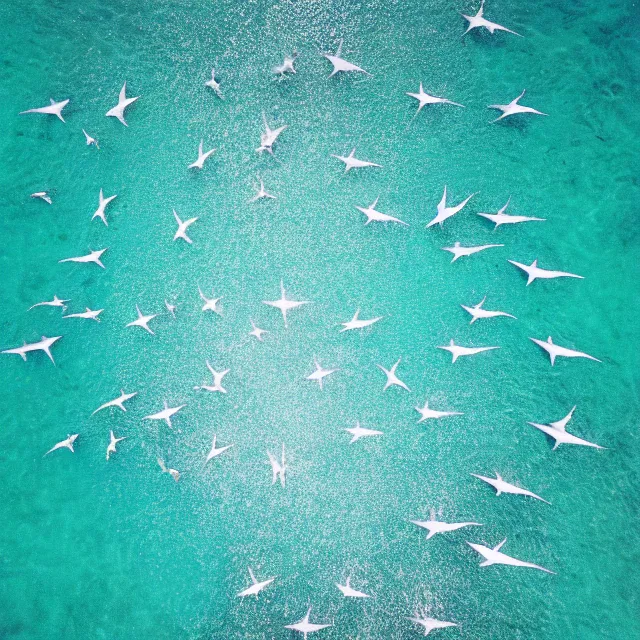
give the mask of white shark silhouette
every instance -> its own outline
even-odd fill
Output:
[[[50,104],[44,107],[31,109],[24,111],[20,112],[20,115],[34,113],[56,115],[62,122],[66,122],[62,116],[62,111],[67,104],[69,103],[69,99],[60,102],[56,102],[52,99],[50,99]]]
[[[32,343],[28,343],[24,342],[23,346],[15,348],[4,350],[0,353],[20,355],[25,362],[27,359],[27,353],[34,351],[41,350],[45,352],[55,365],[55,362],[50,350],[51,346],[63,336],[51,337],[42,336],[40,341]]]
[[[468,545],[486,559],[478,566],[483,567],[490,566],[494,564],[500,564],[513,566],[533,568],[547,573],[554,574],[555,572],[549,570],[539,565],[519,560],[505,554],[500,551],[507,539],[506,538],[492,549],[484,545],[467,542]]]
[[[560,444],[569,444],[585,446],[600,449],[606,448],[575,436],[566,431],[566,427],[573,416],[576,406],[574,406],[566,416],[560,420],[547,424],[543,424],[532,422],[528,422],[528,424],[538,429],[553,438],[555,442],[553,450],[557,449]]]
[[[125,120],[124,115],[125,109],[131,104],[136,101],[139,97],[129,98],[126,97],[126,80],[119,94],[119,100],[117,105],[108,111],[105,115],[108,117],[116,117],[124,126],[128,126]]]

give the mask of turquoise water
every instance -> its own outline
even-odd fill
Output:
[[[1,357],[0,638],[294,638],[283,626],[298,621],[313,604],[312,622],[336,624],[311,638],[392,639],[419,637],[420,628],[405,619],[419,608],[461,627],[433,632],[433,637],[476,639],[639,638],[637,584],[638,434],[638,74],[637,7],[632,3],[489,2],[485,15],[527,36],[463,34],[465,3],[429,2],[184,3],[6,2],[0,6],[2,30],[0,171],[0,271],[3,275],[0,349],[48,335],[65,336],[53,349],[57,367],[42,354]],[[609,449],[558,448],[525,422],[559,420],[576,403],[572,431]],[[465,540],[493,546],[506,537],[505,552],[555,570],[557,575],[498,566],[483,568]],[[500,496],[468,474],[496,472],[554,503]],[[529,263],[537,257],[541,265],[585,275],[585,280],[536,281],[531,287],[507,259]],[[431,508],[446,521],[475,520],[485,525],[430,539],[408,520],[428,519]],[[550,114],[489,124],[497,115],[485,105],[510,100],[527,88],[525,103]],[[527,338],[547,336],[604,360],[559,360],[555,365]],[[374,74],[327,78],[331,66],[318,52],[334,49],[344,36],[344,56]],[[102,323],[61,319],[60,309],[27,307],[56,295],[71,299],[70,312],[103,307]],[[499,209],[511,195],[510,212],[548,219],[497,230],[474,213]],[[443,226],[426,230],[446,183],[452,204],[478,190],[467,207]],[[467,107],[428,106],[415,118],[416,102],[404,95],[420,83]],[[501,345],[500,350],[455,362],[435,347],[453,339],[465,345]],[[291,298],[314,302],[290,313],[290,326],[260,301],[277,299],[282,278]],[[285,442],[289,463],[287,487],[273,486],[266,454]],[[272,156],[256,154],[264,111],[272,125],[288,124]],[[408,222],[411,227],[370,225],[356,209],[379,197],[379,209]],[[130,96],[142,96],[127,112],[128,128],[105,116],[126,78]],[[502,243],[506,246],[455,262],[441,248],[458,240],[463,244]],[[486,308],[506,310],[518,317],[473,323],[459,305],[475,305],[486,294]],[[65,125],[52,116],[17,116],[19,111],[49,102],[69,98]],[[427,397],[435,409],[462,410],[464,417],[418,424],[415,410]],[[229,368],[225,395],[192,390],[208,378],[207,358],[216,369]],[[330,154],[346,154],[356,145],[359,156],[384,166],[347,173]],[[247,568],[276,581],[255,600],[235,597],[249,583]],[[185,405],[171,428],[141,418],[161,409],[163,400]],[[385,319],[363,332],[337,332],[356,310]],[[194,245],[175,242],[172,210],[200,220],[189,229]],[[105,269],[56,261],[106,246]],[[222,297],[222,317],[201,313],[197,285]],[[121,411],[90,413],[123,389],[140,393]],[[277,83],[269,70],[298,49],[297,75]],[[398,374],[411,388],[382,390],[385,377],[375,364],[389,367],[402,356]],[[107,209],[109,228],[92,219],[100,189],[119,196]],[[155,337],[128,327],[137,305],[152,314]],[[307,380],[315,359],[337,371],[322,390]],[[217,150],[200,173],[188,172],[200,139]],[[358,421],[385,434],[349,445],[348,428]],[[344,599],[335,586],[349,575],[354,587],[375,596],[365,601]],[[278,200],[248,205],[258,173]],[[75,451],[41,455],[69,433],[80,433]],[[202,469],[213,436],[234,448]],[[126,437],[109,463],[104,460],[110,428]],[[204,85],[214,65],[224,94],[221,102]],[[155,463],[158,456],[183,473],[177,485]],[[247,336],[251,319],[269,332],[262,344]],[[53,206],[28,198],[43,188],[52,192]],[[100,150],[85,146],[82,127],[100,140]],[[165,298],[178,304],[175,321],[164,310]]]

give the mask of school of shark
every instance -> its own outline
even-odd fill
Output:
[[[512,543],[511,555],[504,551],[506,539],[492,541],[490,547],[475,541],[483,523],[475,522],[470,514],[463,514],[458,522],[439,521],[434,510],[428,520],[409,520],[424,531],[427,539],[437,536],[449,536],[463,545],[467,545],[481,557],[481,567],[491,567],[491,571],[514,571],[513,567],[527,568],[553,575],[553,570],[530,561],[524,550],[522,559]],[[526,423],[553,443],[553,451],[561,445],[572,445],[601,449],[605,447],[580,437],[580,427],[568,429],[575,413],[574,399],[568,399],[564,416],[542,416]],[[43,352],[55,365],[54,350],[65,348],[63,337],[42,335],[40,339],[17,346],[6,346],[0,353],[23,358],[42,358],[43,365],[51,366],[39,352]],[[258,302],[273,309],[274,317],[287,328],[300,308],[314,302],[289,295],[286,282],[272,283],[280,297]],[[505,480],[497,472],[494,477],[482,475],[482,468],[469,475],[494,488],[496,496],[509,496],[501,499],[551,503],[531,490]],[[42,314],[44,324],[45,307],[58,307],[64,318],[74,319],[68,329],[81,320],[101,322],[104,309],[76,308],[72,314],[67,311],[72,300],[58,297],[59,290],[51,299],[35,302],[26,312]],[[504,260],[522,272],[526,287],[541,279],[571,278],[578,282],[583,276],[555,268],[566,265],[546,264],[543,258],[528,265],[514,259]],[[556,343],[552,337],[530,336],[532,350],[540,349],[554,367],[558,358],[582,358],[598,364],[601,360],[570,345]],[[528,118],[548,115],[522,103],[526,92],[517,86],[511,96],[496,96],[505,99],[505,104],[490,104],[487,108],[501,112],[495,122],[508,118]],[[154,314],[136,305],[127,326],[133,331],[146,331],[148,340],[154,340],[154,319],[162,312],[179,319],[179,306],[163,300]],[[384,316],[367,315],[366,310],[350,308],[336,323],[338,332],[376,331],[384,325]],[[517,318],[506,310],[495,310],[485,296],[481,301],[472,300],[460,306],[470,315],[470,322],[518,322]],[[198,217],[183,220],[174,209],[166,212],[168,240],[190,244],[197,240]],[[200,393],[227,394],[228,382],[224,379],[231,371],[207,360],[202,363],[203,382],[192,389]],[[61,269],[108,269],[108,246],[75,256],[60,256]],[[334,625],[310,606],[299,621],[282,620],[282,627],[301,634],[304,639]],[[265,481],[286,491],[288,466],[286,442],[279,449],[263,452],[272,474],[265,474]],[[462,16],[466,29],[463,35],[475,29],[485,30],[499,39],[524,36],[484,17],[484,0],[475,14]],[[439,225],[462,212],[470,200],[479,194],[472,193],[458,202],[452,202],[444,184],[442,196],[432,219],[424,222],[426,229]],[[286,138],[287,124],[270,122],[262,113],[263,131],[255,152],[273,154]],[[407,612],[407,617],[424,636],[459,625],[453,610],[448,621],[433,618],[423,609]],[[451,355],[451,364],[468,357],[491,358],[491,352],[501,345],[459,345],[452,338],[448,344],[432,346]],[[135,109],[128,110],[141,96],[129,97],[125,80],[115,104],[104,116],[115,118],[124,126],[135,128]],[[506,224],[545,223],[543,218],[506,213],[512,199],[505,193],[506,204],[496,212],[483,212],[476,215],[493,224],[495,229]],[[384,203],[373,193],[371,205],[355,207],[365,216],[364,224],[409,225],[399,217],[384,213]],[[160,397],[152,414],[140,417],[145,421],[156,421],[170,429],[180,420],[187,403],[172,406]],[[427,94],[421,82],[417,92],[406,92],[407,96],[417,101],[417,115],[424,109],[458,109],[464,105],[444,97]],[[113,399],[98,398],[94,413],[128,411],[129,403],[145,390],[122,389]],[[343,58],[341,40],[334,54],[323,54],[331,67],[329,78],[342,74],[362,74],[365,80],[371,74],[363,68]],[[309,362],[307,380],[318,385],[320,390],[331,384],[331,376],[341,376],[339,364],[317,361]],[[419,422],[464,420],[464,414],[444,407],[434,408],[426,397],[423,406],[415,406]],[[378,364],[382,392],[394,387],[410,392],[402,378],[400,356],[395,363],[385,362]],[[479,253],[504,247],[502,243],[464,246],[456,242],[442,250],[452,254],[452,263],[460,259],[483,260]],[[82,433],[73,433],[58,442],[44,444],[43,453],[53,465],[55,456],[72,453],[82,445]],[[278,588],[277,577],[257,577],[249,566],[247,587],[237,594],[238,598],[258,598],[264,590]],[[385,171],[379,163],[359,158],[354,147],[347,155],[333,154],[333,158],[344,164],[344,171]],[[357,423],[344,428],[346,445],[360,446],[357,442],[365,437],[373,442],[384,436],[384,431]],[[222,296],[197,287],[192,294],[203,313],[223,315]],[[117,434],[111,428],[104,438],[106,448],[101,453],[109,461],[115,456],[126,456],[126,439],[136,436]],[[202,450],[202,466],[215,465],[235,443],[218,441],[213,434],[210,451]],[[117,198],[116,194],[105,196],[101,188],[97,196],[97,208],[87,222],[96,221],[108,226],[110,204]],[[294,51],[270,72],[285,81],[298,73],[300,55]],[[223,100],[225,88],[214,68],[208,80],[208,68],[201,82],[211,100]],[[70,100],[51,101],[46,106],[24,110],[21,114],[51,115],[66,123],[62,113]],[[207,160],[216,152],[201,139],[193,162],[184,171],[206,171]],[[334,583],[345,598],[364,599],[375,598],[375,594],[363,592],[348,575],[343,583]],[[255,192],[246,202],[269,201],[278,197],[268,191],[262,179],[258,177]],[[99,154],[99,141],[78,126],[78,143],[93,146]],[[169,467],[160,456],[157,469],[178,482],[183,471]],[[270,332],[252,322],[248,340],[264,341]],[[30,195],[54,207],[56,202],[49,192],[41,191]],[[362,224],[362,220],[354,212],[353,224]],[[448,366],[448,355],[442,354],[442,366]],[[456,267],[451,265],[452,278]]]

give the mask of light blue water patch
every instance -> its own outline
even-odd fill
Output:
[[[0,358],[0,464],[3,493],[0,538],[0,637],[24,640],[56,638],[294,638],[283,626],[299,621],[312,604],[312,622],[334,624],[313,638],[419,638],[420,628],[406,619],[418,610],[460,626],[432,633],[434,637],[476,639],[634,638],[640,635],[636,590],[638,475],[638,77],[637,8],[631,3],[487,3],[485,16],[525,35],[470,33],[458,11],[473,12],[476,6],[435,0],[426,2],[186,3],[5,2],[2,6],[0,225],[0,349],[58,334],[54,367],[43,353]],[[561,419],[576,404],[570,430],[608,450],[553,445],[527,423]],[[498,566],[479,568],[481,559],[464,541],[494,546],[506,537],[505,553],[548,567],[558,575]],[[501,495],[469,475],[497,473],[553,503]],[[550,336],[559,344],[591,353],[603,361],[550,359],[528,339]],[[549,114],[489,123],[500,114],[486,105],[509,102],[526,88],[524,103]],[[442,520],[484,524],[430,539],[409,520],[427,520],[433,510]],[[71,299],[69,313],[103,307],[102,322],[61,318],[60,309],[28,307],[55,295]],[[319,53],[334,50],[344,37],[343,56],[373,74],[328,77],[332,66]],[[547,220],[493,229],[478,213],[495,212],[511,197],[509,212]],[[508,259],[586,276],[532,283]],[[456,217],[427,230],[446,184],[451,205],[478,192]],[[129,128],[105,116],[126,79],[128,96],[141,96],[126,112]],[[290,312],[286,331],[279,312],[261,303],[279,298],[281,279],[290,298],[312,302]],[[287,487],[273,486],[267,452],[278,453],[284,441],[288,460]],[[441,347],[453,339],[459,344],[502,348],[454,363]],[[258,155],[263,111],[272,127],[288,124],[270,154]],[[505,245],[455,262],[442,249],[455,243]],[[485,306],[517,316],[470,322],[461,304],[472,306],[487,295]],[[465,106],[428,105],[416,116],[418,83]],[[210,379],[206,364],[228,370],[225,395],[193,389]],[[379,198],[377,208],[411,226],[369,224],[359,210]],[[331,154],[347,155],[354,146],[358,156],[383,166],[348,172]],[[49,102],[69,98],[64,118],[17,113]],[[356,311],[384,319],[362,332],[338,332]],[[260,579],[277,578],[258,598],[236,598],[249,584],[249,565]],[[426,398],[434,409],[461,411],[464,416],[416,424]],[[58,264],[58,260],[103,248],[105,266]],[[176,229],[172,208],[183,218],[199,217],[188,231],[194,245],[171,241]],[[122,390],[139,392],[126,408],[90,413]],[[401,357],[397,375],[411,388],[382,391],[386,377],[376,365],[388,368]],[[296,74],[278,82],[270,70],[296,49]],[[188,171],[201,139],[216,151],[200,172]],[[164,401],[183,408],[168,425],[141,419],[162,409]],[[117,197],[107,208],[108,227],[92,219],[100,190]],[[385,435],[349,444],[347,429],[358,422]],[[306,379],[315,361],[338,371],[325,379],[324,389]],[[75,451],[41,456],[69,433],[80,433]],[[125,325],[136,318],[135,304],[150,315],[155,336]],[[371,599],[345,599],[334,584],[348,578]],[[221,300],[222,316],[203,312],[198,287]],[[234,448],[204,466],[213,436]],[[260,178],[277,199],[249,204]],[[109,461],[104,460],[110,430],[126,438]],[[224,101],[204,86],[215,66]],[[182,474],[177,484],[156,464],[158,456]],[[252,321],[269,332],[262,343],[247,335]],[[82,127],[99,140],[100,150],[85,145]],[[28,197],[49,190],[53,205]],[[167,312],[164,299],[177,304],[176,319]]]

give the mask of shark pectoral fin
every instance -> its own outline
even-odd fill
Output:
[[[485,560],[478,566],[483,567],[489,566],[493,564],[495,563],[489,560]]]
[[[493,551],[499,551],[502,546],[506,543],[507,539],[506,538],[500,542],[496,547],[494,547]]]
[[[431,538],[435,535],[436,532],[432,530],[431,529],[426,537],[427,540]]]

